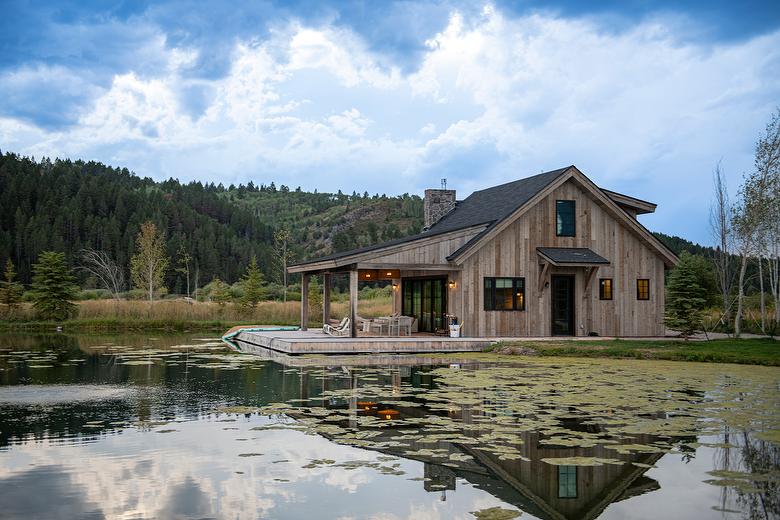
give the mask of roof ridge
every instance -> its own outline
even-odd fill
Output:
[[[562,173],[568,169],[575,166],[573,164],[568,166],[564,167],[542,172],[526,177],[521,178],[506,182],[502,184],[497,185],[484,188],[480,190],[476,190],[471,194],[480,193],[486,191],[508,186],[515,183],[528,181],[539,177],[545,175],[556,173]]]

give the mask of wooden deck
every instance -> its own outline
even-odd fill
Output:
[[[253,346],[264,348],[274,352],[291,355],[308,354],[382,354],[468,352],[480,351],[494,342],[492,338],[453,338],[428,335],[419,335],[395,337],[335,337],[326,335],[320,330],[310,330],[306,331],[242,331],[232,340]]]

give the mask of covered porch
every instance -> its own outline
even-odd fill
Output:
[[[346,277],[348,291],[347,330],[341,330],[332,336],[316,331],[325,338],[340,336],[347,338],[388,338],[396,340],[400,337],[430,337],[446,329],[459,278],[460,270],[450,265],[393,264],[364,262],[338,266],[304,265],[290,267],[290,272],[301,273],[301,306],[300,331],[308,331],[311,323],[309,293],[311,277],[316,276],[322,281],[322,324],[333,324],[332,297],[335,277]],[[391,315],[383,318],[359,316],[358,308],[360,283],[383,282],[391,286]]]

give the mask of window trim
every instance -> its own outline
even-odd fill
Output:
[[[612,278],[599,278],[599,299],[603,301],[610,301],[614,299],[614,282]],[[604,284],[607,280],[609,283],[609,297],[605,297]]]
[[[556,199],[555,204],[555,217],[556,237],[576,237],[577,227],[577,215],[576,200],[568,199]],[[559,233],[558,224],[558,203],[561,202],[571,203],[572,207],[573,218],[572,225],[572,234],[563,234]]]
[[[483,310],[487,312],[491,312],[495,311],[502,312],[526,311],[526,300],[525,277],[483,277],[483,278]],[[512,308],[508,309],[495,309],[496,297],[496,281],[501,279],[512,280]],[[522,293],[521,304],[518,308],[518,292]],[[488,281],[492,282],[490,289],[486,285]],[[490,298],[487,297],[490,293]]]
[[[636,297],[638,301],[650,301],[650,278],[637,278],[636,287]],[[642,292],[640,288],[641,282],[646,282],[647,286],[647,289],[645,297],[642,297]]]
[[[558,499],[577,499],[579,495],[578,476],[578,470],[577,466],[565,465],[559,465],[557,474],[558,494]],[[567,493],[563,494],[561,492],[561,481],[562,473],[566,473],[567,483],[568,485],[570,480],[573,476],[574,489],[574,494],[572,495],[568,493],[569,486],[566,487]],[[573,468],[573,475],[571,471]]]

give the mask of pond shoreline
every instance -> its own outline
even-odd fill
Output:
[[[627,339],[596,341],[592,340],[584,341],[572,340],[536,342],[532,341],[507,341],[497,343],[490,348],[489,353],[499,356],[518,356],[567,357],[633,359],[747,364],[752,365],[780,366],[780,340],[768,338],[758,338],[742,339],[729,338],[704,341],[687,341],[678,339],[658,340],[631,340]]]
[[[174,332],[216,332],[221,333],[235,326],[243,325],[245,326],[255,324],[256,320],[239,321],[207,320],[194,320],[146,319],[131,319],[112,318],[108,319],[73,319],[60,322],[48,321],[0,321],[0,333],[34,332],[39,333],[56,332],[60,326],[62,332],[75,333],[108,332],[144,332],[151,331]],[[268,325],[286,325],[289,323],[266,320]]]

